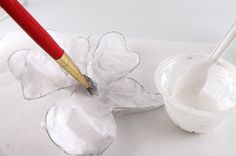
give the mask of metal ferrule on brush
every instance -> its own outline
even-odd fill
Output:
[[[48,33],[34,18],[17,0],[0,0],[0,5],[18,24],[38,45],[54,59],[55,59],[58,64],[74,78],[78,81],[79,81],[82,86],[86,88],[90,95],[97,95],[97,88],[96,83],[95,83],[88,77],[82,74],[79,69],[76,65],[72,60],[55,41]]]
[[[89,83],[83,74],[82,74],[77,66],[68,55],[64,52],[64,54],[57,60],[55,61],[65,70],[73,77],[80,82],[80,84],[84,87],[88,89],[90,87]]]

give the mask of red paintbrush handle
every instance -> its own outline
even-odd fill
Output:
[[[29,13],[28,12],[17,0],[0,0],[0,6],[12,17],[31,38],[54,59],[57,60],[62,57],[62,56],[64,52],[62,48],[60,48],[60,47],[48,33]]]

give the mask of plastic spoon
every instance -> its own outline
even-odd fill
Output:
[[[175,92],[182,92],[182,91],[187,89],[187,90],[191,89],[191,91],[196,92],[194,93],[200,94],[206,82],[208,76],[208,72],[212,65],[219,60],[219,59],[225,52],[227,47],[231,44],[234,39],[236,35],[236,23],[233,24],[233,25],[225,36],[218,44],[211,54],[208,59],[205,60],[200,62],[193,67],[189,70],[184,73],[177,81],[176,87],[175,88]]]

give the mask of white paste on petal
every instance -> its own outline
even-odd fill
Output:
[[[89,52],[90,46],[87,39],[53,32],[49,31],[52,36],[56,41],[69,55],[78,66],[82,72],[87,75],[98,84],[99,92],[98,96],[90,96],[86,90],[80,86],[75,85],[78,83],[58,66],[45,52],[40,49],[24,50],[19,50],[10,56],[8,63],[11,71],[17,79],[21,81],[23,91],[25,98],[30,99],[39,98],[59,89],[70,86],[74,89],[70,97],[62,99],[47,112],[45,127],[50,137],[54,143],[67,153],[71,155],[79,155],[84,156],[97,155],[101,155],[103,151],[107,149],[116,136],[116,125],[112,113],[120,115],[126,113],[131,113],[150,110],[158,107],[164,103],[161,95],[148,92],[136,81],[126,76],[136,68],[140,61],[139,56],[135,53],[128,50],[126,44],[124,37],[120,34],[115,32],[107,33],[100,39],[97,47],[94,52]]]
[[[48,113],[46,119],[46,123],[47,131],[50,137],[55,144],[61,148],[67,153],[71,155],[81,155],[85,156],[94,155],[98,155],[102,153],[113,142],[116,135],[116,129],[115,122],[111,113],[99,117],[89,113],[81,106],[87,104],[82,102],[87,101],[82,99],[81,98],[81,102],[72,98],[68,98],[59,101],[56,105],[51,108]],[[94,101],[94,106],[96,105],[96,101]],[[88,96],[83,98],[89,98]]]
[[[89,77],[96,81],[99,85],[104,86],[105,86],[123,77],[124,77],[130,72],[138,65],[140,60],[138,55],[135,53],[128,50],[126,44],[124,37],[119,33],[115,32],[111,32],[106,34],[101,38],[100,39],[98,45],[94,53],[91,54],[91,59],[89,59],[88,74]]]
[[[140,112],[155,109],[153,108],[157,108],[160,106],[164,104],[163,99],[161,95],[152,93],[145,90],[142,85],[139,84],[136,80],[129,78],[125,78],[113,83],[107,87],[107,98],[109,99],[109,103],[113,104],[114,109],[113,112],[118,113],[129,113]]]
[[[21,81],[22,86],[24,95],[26,99],[32,99],[39,98],[55,91],[59,89],[75,85],[79,82],[76,81],[59,67],[52,58],[51,58],[41,49],[37,48],[30,50],[19,50],[13,53],[9,58],[8,65],[11,71],[17,79]],[[71,57],[78,66],[82,73],[86,73],[87,69],[87,56],[89,49],[89,44],[87,39],[81,37],[75,36],[70,37],[62,34],[56,33],[52,31],[49,31],[52,35],[57,41]]]
[[[90,45],[88,39],[75,35],[69,35],[61,33],[58,33],[52,30],[48,30],[49,33],[65,52],[71,57],[74,62],[79,68],[82,73],[85,74],[87,73],[88,51],[89,53]]]
[[[33,50],[35,51],[27,50],[21,50],[14,53],[10,56],[8,61],[10,70],[17,79],[21,81],[24,97],[27,99],[32,99],[39,98],[57,90],[62,88],[71,86],[75,85],[75,81],[70,77],[66,75],[58,65],[41,50]]]

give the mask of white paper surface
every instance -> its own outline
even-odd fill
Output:
[[[11,72],[21,85],[22,91],[17,94],[21,94],[27,100],[39,100],[44,97],[64,89],[71,94],[66,98],[62,98],[58,97],[56,102],[53,106],[48,108],[45,119],[45,129],[51,141],[63,151],[70,155],[86,156],[89,155],[100,155],[113,143],[116,137],[116,124],[114,120],[114,115],[120,115],[151,110],[158,108],[163,104],[163,99],[159,92],[153,93],[148,91],[137,81],[129,76],[138,66],[140,62],[140,58],[137,53],[129,50],[125,39],[122,34],[115,32],[109,32],[105,34],[97,40],[96,46],[93,45],[92,42],[85,38],[77,35],[70,35],[49,31],[55,40],[78,66],[82,73],[91,78],[97,85],[97,95],[93,96],[89,95],[79,84],[66,73],[44,52],[39,48],[35,48],[33,43],[26,47],[28,41],[24,34],[21,34],[21,39],[16,40],[14,36],[20,35],[18,32],[9,34],[11,37],[7,36],[3,43],[20,42],[20,48],[14,51],[10,51],[11,47],[7,44],[2,44],[2,56],[10,55],[7,61],[9,65],[3,70]],[[6,90],[6,86],[2,86],[0,90]],[[95,47],[93,50],[91,47]]]
[[[236,138],[235,132],[236,128],[236,117],[234,113],[218,128],[214,132],[200,135],[193,135],[185,132],[178,128],[171,122],[163,107],[161,109],[146,113],[128,115],[120,117],[116,117],[118,138],[116,140],[104,154],[104,156],[118,156],[122,155],[126,156],[138,156],[161,155],[165,156],[174,155],[188,156],[189,155],[197,156],[201,155],[220,156],[225,155],[230,156],[234,156],[236,152],[234,147]],[[52,98],[48,104],[49,97],[34,101],[32,104],[25,102],[22,96],[17,93],[21,90],[20,85],[17,87],[16,83],[10,83],[7,90],[1,91],[0,97],[2,101],[0,105],[1,131],[0,151],[3,156],[11,156],[16,154],[20,156],[29,156],[33,155],[44,156],[66,156],[58,148],[53,145],[39,124],[44,118],[46,112],[51,103],[56,101]],[[208,52],[208,54],[214,45],[200,44],[195,44],[172,42],[165,42],[141,40],[128,40],[129,49],[138,51],[142,61],[138,69],[131,75],[142,83],[147,88],[153,91],[157,90],[154,85],[153,74],[157,65],[166,57],[176,53],[189,52],[189,53]],[[235,64],[234,46],[224,58]],[[66,92],[61,91],[54,95],[50,95],[51,97],[67,97]],[[7,76],[7,82],[14,80],[11,76]],[[5,83],[0,85],[6,85]]]

